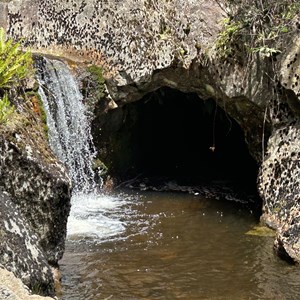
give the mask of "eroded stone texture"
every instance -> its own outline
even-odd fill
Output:
[[[70,207],[70,180],[64,168],[57,160],[48,148],[47,143],[43,136],[32,126],[23,126],[23,128],[18,128],[11,132],[5,132],[0,135],[0,186],[12,195],[12,200],[18,207],[23,217],[28,223],[37,236],[40,244],[45,253],[47,259],[51,264],[56,265],[58,260],[62,257],[66,232],[66,225]]]
[[[7,194],[0,192],[0,238],[1,242],[0,247],[0,266],[4,267],[8,270],[12,272],[18,277],[22,279],[23,283],[32,289],[35,289],[41,293],[48,295],[54,295],[54,281],[50,267],[44,254],[39,245],[39,238],[30,228],[29,224],[26,222],[17,206],[9,198]]]
[[[0,3],[0,27],[5,28],[7,27],[6,20],[7,22],[7,3],[1,3],[1,0]]]
[[[296,261],[300,263],[300,245],[299,241],[300,217],[300,154],[299,150],[300,140],[300,122],[293,122],[275,131],[272,135],[269,141],[269,146],[267,155],[262,167],[259,185],[261,194],[265,200],[264,211],[264,219],[268,225],[278,230],[278,242],[275,247],[279,247],[278,251],[282,252],[282,247],[286,251],[288,255]]]
[[[264,200],[264,209],[263,220],[271,227],[277,229],[277,237],[275,243],[275,249],[279,255],[285,259],[294,261],[300,263],[300,242],[299,238],[300,230],[300,137],[299,104],[298,78],[300,73],[297,66],[299,47],[295,46],[298,42],[296,39],[296,43],[284,54],[280,69],[281,75],[278,85],[277,92],[274,96],[273,100],[269,101],[269,113],[273,127],[273,131],[268,143],[268,147],[266,155],[262,164],[258,185],[260,194]]]
[[[281,83],[289,92],[289,97],[286,99],[292,111],[299,117],[300,115],[300,50],[300,38],[296,36],[292,43],[288,49],[284,54],[281,61],[280,68],[280,79]]]
[[[9,25],[8,32],[16,38],[26,37],[27,43],[33,45],[37,50],[56,51],[62,50],[65,54],[68,50],[78,57],[82,56],[96,62],[103,63],[108,62],[110,71],[116,71],[120,83],[127,84],[145,79],[155,70],[168,67],[174,60],[175,56],[184,58],[184,63],[187,67],[198,52],[197,43],[204,48],[208,47],[214,40],[221,26],[217,22],[222,18],[223,12],[215,1],[194,0],[186,1],[181,0],[171,1],[150,1],[146,0],[136,1],[127,0],[123,1],[72,0],[63,2],[56,0],[44,1],[22,0],[14,0],[9,3]]]

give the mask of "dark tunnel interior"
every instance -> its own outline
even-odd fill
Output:
[[[106,147],[114,147],[110,151],[113,163],[112,169],[115,175],[125,178],[133,178],[139,174],[143,177],[159,179],[172,179],[186,185],[195,185],[200,183],[221,182],[230,182],[246,189],[256,189],[256,180],[258,168],[256,163],[249,153],[242,130],[235,120],[230,117],[213,99],[201,100],[196,93],[184,93],[174,89],[164,87],[148,94],[139,101],[131,103],[112,111],[109,115],[114,124],[113,128],[107,128],[108,121],[103,119],[102,132],[102,137],[109,141]]]

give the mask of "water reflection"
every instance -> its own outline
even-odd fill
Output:
[[[147,193],[132,199],[122,208],[126,213],[118,216],[127,229],[114,240],[90,243],[68,242],[66,254],[61,262],[63,277],[63,300],[102,299],[300,299],[300,270],[296,267],[290,266],[276,258],[272,253],[273,237],[251,236],[244,234],[257,223],[257,219],[248,211],[228,203],[202,199],[187,194]]]

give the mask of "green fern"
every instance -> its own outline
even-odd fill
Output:
[[[32,57],[30,52],[22,52],[20,49],[20,42],[14,43],[12,39],[7,39],[3,28],[0,28],[0,89],[7,88],[11,88],[20,84],[20,81],[29,75],[32,69]]]

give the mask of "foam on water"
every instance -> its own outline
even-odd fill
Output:
[[[77,194],[72,197],[73,206],[68,221],[67,233],[70,240],[87,239],[94,241],[104,241],[112,237],[122,234],[126,230],[125,222],[120,220],[118,213],[126,202],[116,197],[95,194],[89,193],[91,194]]]

